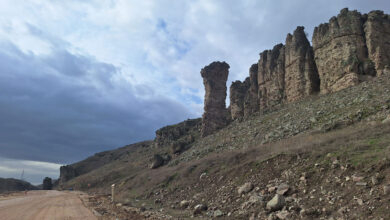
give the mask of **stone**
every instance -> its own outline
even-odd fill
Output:
[[[371,179],[372,185],[377,185],[379,182],[377,177],[373,176]]]
[[[183,199],[180,203],[180,207],[184,209],[188,207],[190,203],[188,202],[190,201],[184,200]]]
[[[153,169],[155,169],[163,165],[164,163],[164,159],[161,155],[157,154],[156,153],[153,157],[151,166],[149,166]]]
[[[194,211],[193,213],[194,215],[202,213],[202,212],[207,210],[207,206],[203,204],[199,204],[194,207]]]
[[[238,193],[239,195],[247,193],[251,191],[254,187],[252,183],[249,182],[244,184],[238,188]]]
[[[226,83],[228,76],[230,66],[225,62],[214,62],[209,65],[205,67],[201,70],[201,74],[205,88],[204,111],[202,118],[202,135],[203,137],[207,136],[224,127],[227,125],[227,113],[226,106],[225,99],[226,101],[227,91]]]
[[[290,189],[288,185],[284,183],[280,184],[277,188],[277,189],[276,193],[280,195],[285,195],[289,190]]]
[[[285,206],[285,201],[284,197],[278,194],[277,194],[267,203],[266,207],[267,209],[273,211],[277,211],[281,209]]]
[[[287,102],[292,102],[298,100],[315,93],[319,92],[320,86],[320,81],[316,65],[314,61],[314,57],[313,50],[308,40],[304,31],[304,27],[298,26],[294,32],[293,35],[289,34],[287,35],[285,47],[285,90]]]
[[[260,110],[275,106],[282,103],[285,99],[285,80],[284,82],[285,74],[285,46],[282,44],[278,44],[271,50],[267,50],[263,51],[260,55],[260,59],[258,63],[258,93]]]
[[[199,178],[201,180],[205,179],[207,176],[207,172],[206,174],[205,172],[201,174]]]
[[[220,217],[224,215],[224,213],[220,210],[219,209],[215,211],[214,212],[213,216],[216,217]]]
[[[287,219],[291,219],[291,214],[287,211],[286,210],[278,212],[275,214],[278,219],[283,220]]]
[[[361,77],[372,73],[373,69],[366,69],[362,68],[362,64],[367,61],[368,57],[365,42],[365,35],[363,29],[363,19],[361,14],[356,11],[350,11],[346,8],[341,10],[340,14],[336,17],[332,17],[329,22],[315,27],[312,40],[315,60],[320,78],[320,86],[322,94],[333,92],[358,84]]]
[[[383,189],[384,195],[386,195],[390,194],[390,185],[386,185],[382,187],[384,188]]]
[[[386,120],[385,118],[382,122],[383,124],[388,123],[390,123],[390,116],[389,114],[386,118]]]
[[[232,83],[230,87],[230,108],[231,116],[232,120],[241,119],[244,117],[244,107],[245,97],[249,88],[250,84],[249,83],[249,78],[248,78],[243,82],[238,81],[232,82]]]
[[[367,182],[356,182],[356,185],[359,186],[367,186]]]
[[[363,180],[364,178],[365,177],[353,175],[352,178],[353,181],[355,182],[359,182]]]
[[[364,29],[367,47],[368,51],[369,61],[367,65],[375,66],[376,72],[378,76],[383,75],[385,72],[390,70],[390,44],[388,43],[390,38],[390,16],[386,14],[382,11],[376,10],[378,11],[372,11],[367,15],[367,19],[364,25]],[[371,74],[375,74],[374,72]]]

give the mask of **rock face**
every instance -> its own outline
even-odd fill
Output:
[[[294,32],[293,35],[288,34],[286,39],[285,54],[285,90],[287,102],[295,101],[301,99],[306,96],[310,95],[319,91],[320,82],[316,66],[314,60],[313,50],[312,49],[304,31],[304,27],[299,26]]]
[[[203,78],[205,88],[204,113],[202,119],[202,136],[204,137],[223,127],[227,125],[227,113],[225,99],[226,101],[227,91],[226,83],[230,66],[225,62],[214,62],[209,65],[205,67],[201,70],[201,75]]]
[[[249,86],[249,78],[248,78],[243,82],[237,81],[233,82],[231,86],[230,87],[230,106],[231,116],[233,120],[244,117],[244,111],[245,97],[247,93]]]
[[[337,17],[332,17],[329,21],[329,23],[322,24],[314,29],[313,40],[312,38],[315,60],[321,81],[321,93],[325,93],[334,92],[359,83],[362,75],[373,75],[375,72],[367,55],[367,48],[365,42],[365,34],[363,30],[364,19],[360,13],[356,11],[350,11],[347,9],[343,9]]]
[[[201,123],[201,119],[200,118],[196,119],[189,119],[177,124],[173,125],[166,126],[157,130],[156,132],[156,136],[155,141],[158,147],[162,147],[165,146],[170,145],[179,141],[184,141],[188,139],[191,139],[191,135],[194,139],[195,138],[199,136],[199,134],[198,130],[200,129]]]
[[[312,39],[313,48],[308,40],[303,26],[298,26],[293,34],[288,34],[285,45],[281,44],[276,45],[272,50],[266,50],[260,53],[260,58],[257,64],[252,65],[249,71],[249,77],[244,82],[236,81],[230,86],[230,113],[233,120],[245,118],[258,111],[263,111],[282,104],[296,101],[319,92],[323,94],[337,91],[357,84],[377,75],[390,74],[390,16],[381,11],[374,11],[363,15],[356,11],[350,11],[346,9],[342,9],[339,15],[330,19],[328,23],[322,24],[315,28]]]
[[[61,184],[66,182],[78,176],[76,169],[69,165],[65,165],[67,166],[61,166],[60,169],[60,174],[59,183]]]
[[[251,66],[249,70],[249,76],[250,74],[249,81],[249,88],[246,94],[244,104],[244,117],[247,117],[251,115],[259,110],[258,88],[258,64],[256,63]]]
[[[375,68],[377,72],[377,75],[381,75],[385,73],[390,73],[390,16],[383,13],[383,11],[371,11],[367,16],[367,20],[364,25],[365,35],[369,58],[375,64]]]
[[[284,81],[285,73],[285,48],[283,44],[278,44],[271,50],[266,50],[260,54],[260,59],[258,65],[258,93],[259,103],[260,109],[265,109],[280,104],[284,100],[285,96],[285,85]]]

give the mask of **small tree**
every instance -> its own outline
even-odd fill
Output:
[[[52,188],[52,179],[48,177],[45,177],[43,181],[43,190],[51,190]]]

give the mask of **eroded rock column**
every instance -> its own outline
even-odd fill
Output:
[[[251,66],[249,70],[249,76],[250,74],[249,81],[249,88],[245,97],[244,106],[244,117],[247,117],[251,115],[259,110],[258,91],[258,64],[256,63]]]
[[[300,26],[294,31],[293,35],[289,34],[287,35],[285,49],[285,89],[287,102],[291,102],[295,101],[319,91],[320,82],[316,66],[314,61],[314,57],[312,47],[307,39],[304,31],[304,27]]]
[[[231,116],[233,120],[240,119],[244,117],[244,110],[245,97],[249,88],[249,78],[247,78],[244,82],[238,81],[233,82],[231,86],[230,87],[230,106]]]
[[[227,94],[227,88],[226,83],[230,66],[225,62],[214,62],[209,65],[205,67],[201,70],[201,75],[203,78],[205,89],[204,112],[202,119],[202,136],[204,137],[211,134],[217,130],[226,126],[227,122],[226,98]]]
[[[367,16],[367,20],[364,25],[365,35],[368,52],[370,60],[374,63],[368,63],[365,65],[374,65],[378,76],[382,75],[385,73],[390,73],[390,16],[386,14],[382,11],[371,11]]]
[[[284,81],[285,73],[285,48],[283,44],[278,44],[271,50],[266,50],[260,54],[260,59],[258,65],[258,93],[259,103],[260,109],[264,109],[275,106],[283,102],[285,98],[285,93],[284,89],[285,85]]]

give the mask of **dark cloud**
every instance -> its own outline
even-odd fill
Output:
[[[11,43],[1,43],[0,49],[0,156],[9,158],[66,163],[77,161],[97,152],[125,145],[134,142],[153,138],[155,130],[162,126],[183,120],[190,116],[188,110],[179,103],[157,94],[150,87],[141,85],[135,86],[122,79],[117,80],[121,71],[114,66],[106,63],[99,62],[92,58],[73,54],[65,50],[54,50],[50,55],[38,55],[24,53]]]

